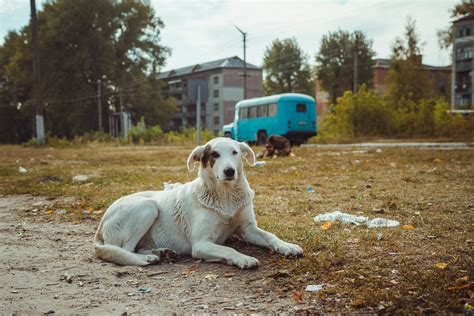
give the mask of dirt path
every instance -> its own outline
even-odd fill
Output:
[[[220,264],[209,264],[186,258],[181,259],[175,263],[168,263],[144,268],[132,267],[122,267],[100,261],[93,254],[92,241],[96,224],[92,222],[77,224],[62,222],[45,222],[34,216],[34,208],[52,203],[43,197],[22,196],[0,196],[0,237],[2,241],[0,248],[0,277],[3,285],[0,289],[0,314],[24,313],[91,314],[135,314],[199,312],[220,313],[290,312],[302,308],[316,311],[318,307],[295,305],[291,299],[291,293],[285,293],[269,290],[268,277],[279,268],[266,265],[254,271],[242,271],[236,268]],[[238,250],[262,259],[266,252],[258,249],[243,246]],[[139,288],[146,292],[150,289],[149,293],[139,293]]]

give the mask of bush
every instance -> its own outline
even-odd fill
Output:
[[[135,125],[131,127],[128,133],[128,138],[130,143],[135,143],[133,144],[142,143],[156,143],[162,140],[163,134],[162,128],[158,125],[146,128],[143,116],[140,121]]]
[[[395,105],[388,99],[378,95],[362,86],[356,95],[348,91],[341,97],[337,99],[337,103],[331,107],[329,111],[320,117],[318,136],[312,139],[311,142],[325,143],[332,142],[348,142],[358,137],[459,137],[472,139],[474,135],[474,116],[463,116],[449,112],[450,106],[445,100],[423,99],[416,102],[411,98],[403,98]]]

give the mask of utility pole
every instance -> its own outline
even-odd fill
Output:
[[[356,32],[355,37],[356,35],[355,42],[354,61],[354,81],[353,92],[354,94],[357,93],[358,81],[358,35]]]
[[[30,0],[31,13],[32,33],[33,62],[34,83],[35,115],[35,123],[36,137],[39,145],[45,145],[44,124],[44,120],[42,102],[41,80],[40,71],[39,47],[38,44],[38,31],[37,20],[36,7],[35,0]]]
[[[197,95],[196,114],[196,119],[197,139],[197,143],[198,147],[200,145],[201,137],[201,85],[197,85]]]
[[[247,33],[242,31],[241,29],[234,25],[235,28],[242,34],[243,38],[243,47],[244,51],[243,55],[244,59],[243,75],[244,81],[244,99],[247,99],[247,87],[246,80],[247,76],[246,71],[246,37]]]
[[[101,131],[103,130],[102,123],[102,113],[101,96],[101,81],[100,78],[97,82],[98,86],[98,125],[99,131]]]

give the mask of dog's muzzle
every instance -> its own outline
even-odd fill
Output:
[[[235,169],[233,168],[228,168],[224,169],[224,171],[225,179],[223,180],[230,181],[235,179]]]

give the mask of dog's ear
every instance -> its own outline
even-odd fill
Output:
[[[203,167],[207,167],[207,162],[208,164],[211,149],[211,145],[201,145],[203,146],[198,146],[192,151],[187,160],[187,163],[188,171],[193,171],[195,162],[202,162],[203,166]]]
[[[194,163],[200,161],[203,154],[205,150],[206,145],[201,145],[203,146],[197,146],[191,153],[188,157],[187,162],[187,167],[190,172],[194,170]]]
[[[256,160],[254,151],[246,144],[247,143],[242,142],[240,143],[239,143],[241,151],[242,151],[244,157],[249,165],[253,166],[255,164],[255,160]]]

